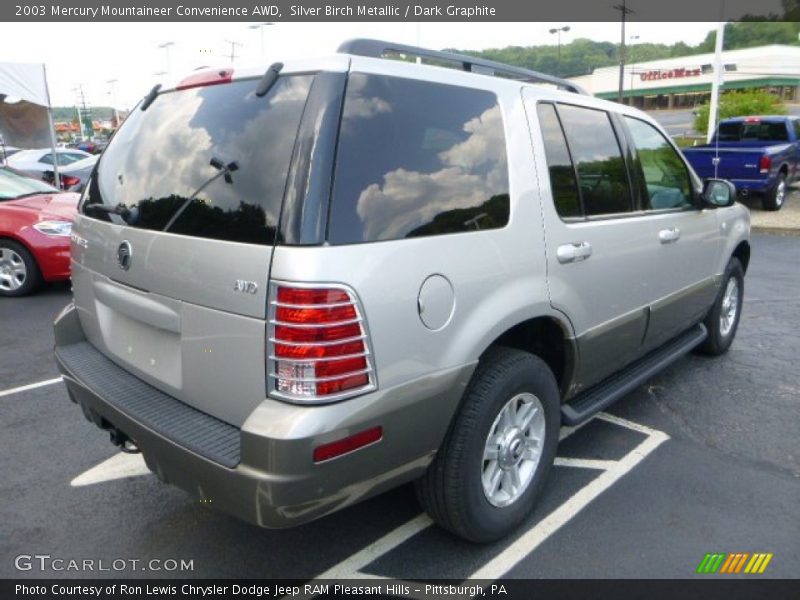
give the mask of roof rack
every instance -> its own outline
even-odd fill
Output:
[[[572,92],[587,95],[586,91],[578,85],[567,80],[531,70],[480,58],[456,53],[432,50],[413,46],[371,39],[353,39],[343,42],[338,49],[339,53],[376,58],[382,58],[389,54],[399,54],[460,64],[462,70],[487,75],[503,75],[526,82],[539,83],[547,83]]]

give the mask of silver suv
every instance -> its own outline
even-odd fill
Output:
[[[721,355],[734,339],[742,305],[743,277],[749,263],[749,216],[726,181],[701,181],[653,119],[634,109],[590,97],[568,81],[475,58],[368,40],[354,40],[329,59],[274,64],[265,72],[223,70],[196,73],[171,90],[152,90],[109,143],[84,193],[72,237],[74,300],[55,322],[56,356],[72,400],[126,452],[141,452],[154,474],[214,506],[266,528],[304,523],[411,480],[423,506],[445,528],[473,542],[494,540],[512,531],[532,509],[554,459],[561,425],[582,423],[691,349]],[[420,57],[433,65],[386,59],[392,54]]]

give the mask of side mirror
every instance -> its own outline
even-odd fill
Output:
[[[704,204],[707,206],[719,208],[731,206],[735,203],[736,197],[736,189],[733,183],[727,180],[711,178],[705,181],[702,195]]]

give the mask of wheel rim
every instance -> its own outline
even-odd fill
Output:
[[[20,288],[24,284],[27,277],[27,271],[25,263],[21,255],[9,248],[0,247],[0,289],[7,291],[14,291]]]
[[[484,494],[489,503],[498,507],[508,506],[516,501],[528,488],[540,462],[545,436],[545,422],[543,406],[537,397],[529,393],[522,393],[516,395],[505,404],[496,417],[487,437],[485,444],[481,469],[481,477]]]
[[[781,179],[778,184],[776,192],[775,201],[777,206],[781,206],[784,202],[786,191],[786,184],[785,180]]]
[[[723,298],[720,317],[720,334],[724,337],[730,334],[734,326],[736,319],[739,301],[739,290],[738,281],[734,278],[730,278],[727,284]]]

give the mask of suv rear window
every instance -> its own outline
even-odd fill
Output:
[[[256,79],[161,94],[145,112],[136,108],[115,136],[104,153],[82,210],[89,216],[124,224],[120,216],[90,209],[91,204],[122,205],[133,212],[126,219],[129,226],[192,236],[247,243],[270,244],[274,242],[290,161],[299,123],[313,76],[281,76],[265,97],[255,97]],[[226,168],[234,163],[226,177]]]
[[[509,188],[505,137],[501,112],[495,94],[485,91],[393,77],[354,73],[348,81],[337,154],[328,237],[330,242],[338,244],[387,240],[500,228],[507,224],[509,216]]]

